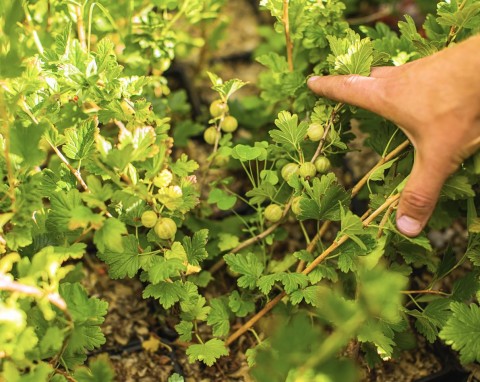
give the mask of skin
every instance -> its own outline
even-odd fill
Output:
[[[418,235],[427,223],[436,205],[442,186],[449,175],[456,171],[460,164],[480,147],[480,53],[480,34],[428,57],[423,58],[398,67],[381,67],[373,69],[370,77],[356,75],[340,76],[311,77],[308,81],[309,88],[320,96],[357,106],[372,111],[396,123],[408,137],[416,149],[416,155],[414,165],[408,181],[402,193],[397,212],[397,227],[403,234],[413,237]]]

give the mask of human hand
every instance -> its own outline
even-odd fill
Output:
[[[434,209],[442,186],[449,175],[453,173],[463,161],[480,147],[480,54],[480,34],[459,44],[429,56],[398,67],[380,67],[372,69],[370,78],[358,75],[338,76],[312,77],[308,80],[308,86],[318,95],[366,109],[378,114],[396,123],[408,137],[416,149],[416,155],[413,169],[402,193],[397,213],[397,227],[404,235],[417,236],[426,224]]]

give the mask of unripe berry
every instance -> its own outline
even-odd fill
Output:
[[[310,124],[308,128],[307,133],[308,138],[312,141],[318,141],[323,137],[324,133],[324,127],[319,123],[315,122]]]
[[[302,198],[301,196],[298,196],[293,199],[291,207],[292,212],[296,215],[298,215],[301,213],[300,202]]]
[[[295,163],[288,163],[283,167],[281,171],[281,175],[284,180],[288,182],[291,177],[295,174],[297,174],[299,170],[299,166]]]
[[[215,144],[215,142],[218,134],[219,135],[220,134],[217,130],[215,126],[209,126],[204,132],[204,139],[206,143],[211,145]]]
[[[238,122],[236,118],[232,116],[226,116],[221,123],[221,129],[225,132],[229,133],[233,132],[237,129],[238,125]]]
[[[141,222],[143,226],[147,228],[151,228],[154,227],[157,222],[158,216],[157,218],[157,214],[153,211],[149,210],[149,211],[144,211],[141,217]]]
[[[266,220],[267,220],[274,223],[279,221],[282,217],[283,213],[283,209],[278,205],[274,204],[270,204],[272,205],[267,206],[264,212],[264,216]]]
[[[160,218],[155,225],[154,229],[157,236],[161,239],[167,240],[169,239],[173,239],[175,236],[177,229],[176,223],[171,219],[169,218]]]
[[[275,164],[275,168],[280,170],[281,169],[290,162],[286,159],[284,158],[280,158],[282,159],[277,160]]]
[[[304,178],[310,178],[315,176],[317,171],[315,166],[313,163],[309,162],[302,163],[299,169],[299,175]]]
[[[210,105],[209,110],[212,117],[216,118],[228,112],[229,108],[228,105],[221,100],[214,100]]]
[[[213,163],[215,166],[222,167],[227,166],[227,165],[229,162],[229,156],[220,154],[217,154],[213,159]]]
[[[315,165],[316,169],[320,174],[324,174],[328,172],[330,170],[331,166],[329,159],[323,156],[319,156],[315,161]]]

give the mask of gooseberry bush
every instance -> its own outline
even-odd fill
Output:
[[[405,237],[395,227],[395,208],[413,162],[414,150],[395,124],[354,107],[315,97],[305,85],[309,74],[369,74],[373,66],[403,64],[439,51],[480,32],[480,4],[473,0],[439,2],[435,14],[428,14],[421,30],[408,15],[395,32],[383,23],[351,29],[345,18],[345,4],[338,0],[261,0],[261,9],[271,14],[274,24],[254,56],[264,69],[256,83],[224,78],[201,61],[196,66],[199,87],[209,81],[210,95],[196,116],[191,107],[192,97],[183,89],[173,90],[169,82],[176,63],[186,61],[200,51],[200,58],[215,50],[227,22],[222,15],[226,0],[115,1],[4,0],[0,12],[0,213],[0,379],[8,381],[110,381],[115,378],[106,356],[89,357],[106,342],[101,327],[108,310],[107,303],[90,295],[82,284],[84,255],[93,254],[106,265],[111,279],[138,278],[144,285],[143,298],[154,299],[176,331],[190,361],[212,366],[220,359],[245,350],[252,375],[257,381],[357,381],[359,372],[346,349],[356,348],[370,368],[415,346],[416,338],[423,335],[428,342],[441,340],[458,352],[461,363],[480,361],[478,339],[479,308],[480,223],[476,208],[480,155],[469,159],[444,185],[440,201],[426,231],[416,238]],[[368,136],[364,144],[378,154],[378,162],[357,179],[346,176],[346,155],[357,132]],[[428,233],[450,227],[457,220],[469,230],[463,253],[431,246]],[[256,88],[258,95],[238,96],[243,87]],[[450,278],[461,267],[463,277]]]

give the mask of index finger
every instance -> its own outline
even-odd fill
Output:
[[[358,75],[332,75],[330,76],[315,76],[308,79],[307,84],[311,90],[320,96],[325,97],[340,102],[360,107],[376,113],[381,114],[382,107],[384,100],[382,83],[380,78],[367,77]]]

